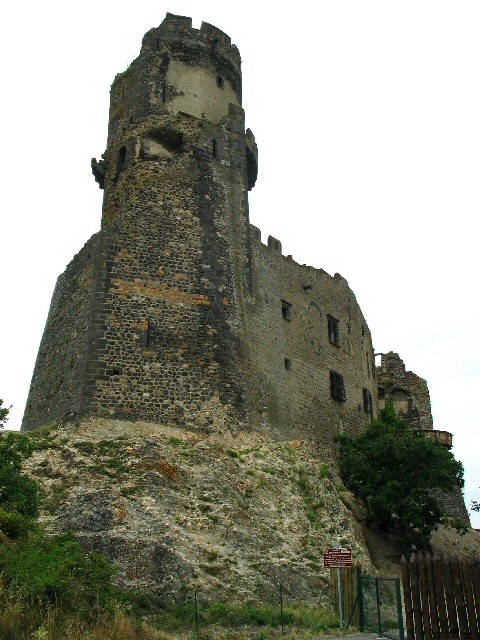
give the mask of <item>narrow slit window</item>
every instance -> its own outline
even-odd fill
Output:
[[[152,347],[155,343],[155,327],[153,323],[149,321],[147,323],[146,336],[145,343],[147,348]]]
[[[117,159],[117,173],[121,172],[125,167],[126,165],[126,161],[127,151],[126,147],[122,146],[119,150],[118,152]]]
[[[288,371],[291,369],[292,363],[290,359],[289,358],[285,358],[284,361],[285,370]]]
[[[217,156],[217,141],[218,140],[214,139],[212,141],[212,155],[215,159]]]
[[[373,416],[373,409],[372,396],[369,390],[365,388],[363,390],[363,405],[364,413],[370,417],[372,420]]]

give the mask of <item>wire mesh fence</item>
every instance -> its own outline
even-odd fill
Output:
[[[163,601],[158,605],[151,603],[149,610],[145,612],[158,628],[170,632],[192,633],[198,639],[203,640],[208,637],[215,628],[236,630],[248,628],[256,629],[260,628],[274,630],[276,634],[285,634],[305,630],[322,635],[330,629],[338,629],[339,622],[331,606],[303,603],[296,598],[279,583],[276,588],[269,602],[251,600],[247,602],[213,602],[207,594],[198,589],[193,589],[182,603],[170,604]]]
[[[400,580],[396,578],[380,578],[361,576],[359,580],[360,629],[377,633],[381,636],[385,636],[394,640],[404,640],[404,634]]]

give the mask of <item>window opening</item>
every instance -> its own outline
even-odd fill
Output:
[[[286,301],[281,299],[282,316],[285,320],[290,321],[292,318],[292,305]]]
[[[285,358],[284,361],[285,370],[289,371],[291,368],[291,364],[292,366],[291,360],[289,358]]]
[[[343,376],[339,373],[330,369],[330,387],[331,397],[335,400],[339,402],[346,402],[346,397],[345,388]]]
[[[224,87],[224,80],[223,76],[219,75],[217,75],[217,85],[218,87],[223,89]]]
[[[329,341],[336,346],[339,346],[339,321],[333,317],[329,315],[327,316],[328,326],[328,333]]]
[[[214,158],[217,157],[217,141],[218,140],[214,139],[212,141],[212,155]]]
[[[155,342],[155,328],[154,324],[149,321],[147,321],[146,340],[146,346],[147,348],[152,346]]]
[[[363,392],[363,405],[364,413],[370,417],[372,420],[373,416],[373,410],[372,397],[370,391],[364,387]]]
[[[126,166],[126,162],[127,150],[125,146],[123,146],[119,149],[117,159],[117,173],[121,172],[125,167]]]

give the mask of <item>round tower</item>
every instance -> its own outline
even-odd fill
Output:
[[[101,232],[108,238],[106,251],[99,263],[99,273],[108,274],[99,297],[99,332],[92,338],[83,405],[86,411],[186,424],[205,424],[226,421],[236,412],[236,424],[245,407],[241,341],[245,290],[249,287],[250,278],[248,205],[247,192],[256,180],[257,152],[253,134],[246,132],[241,104],[241,62],[238,50],[225,33],[206,23],[194,30],[190,18],[168,14],[162,24],[144,35],[140,54],[124,73],[117,75],[112,85],[107,149],[101,161],[91,161],[95,177],[105,191]]]

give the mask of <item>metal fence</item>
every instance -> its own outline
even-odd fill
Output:
[[[360,576],[358,590],[360,621],[360,631],[367,630],[395,640],[404,640],[404,634],[400,580],[396,578],[379,578]]]

